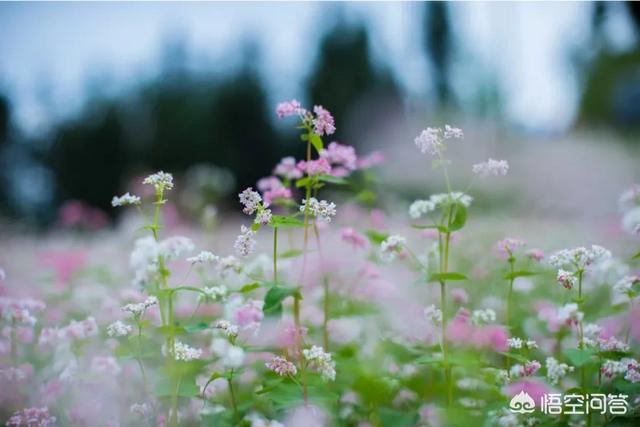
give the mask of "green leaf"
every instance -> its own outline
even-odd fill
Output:
[[[304,222],[298,218],[287,216],[277,215],[273,215],[271,221],[269,225],[274,228],[297,228],[304,227]]]
[[[590,362],[594,354],[594,350],[584,349],[568,349],[564,351],[564,355],[568,358],[572,365],[576,367],[580,367],[585,365]]]
[[[190,334],[202,331],[208,329],[209,329],[209,324],[208,324],[204,322],[200,322],[196,324],[185,325],[184,328],[187,334]]]
[[[247,293],[259,288],[261,287],[260,283],[256,282],[253,283],[244,285],[238,291],[238,293]]]
[[[329,175],[320,175],[316,178],[320,181],[327,182],[329,183],[343,185],[348,184],[348,182],[346,179]]]
[[[293,258],[301,255],[305,252],[299,249],[291,249],[289,250],[278,254],[278,258],[283,259],[289,258]]]
[[[166,326],[161,326],[157,327],[158,332],[163,335],[166,336],[170,336],[171,334],[176,335],[183,335],[187,333],[186,329],[184,327],[178,326],[174,326],[172,327],[168,325]]]
[[[414,411],[405,411],[383,407],[379,407],[379,414],[380,420],[382,425],[386,427],[395,427],[414,426],[418,420],[418,414]]]
[[[255,223],[255,222],[251,225],[251,229],[253,232],[257,232],[260,228],[261,224],[259,223]]]
[[[360,203],[363,204],[371,205],[375,203],[376,199],[376,197],[375,193],[369,190],[362,190],[355,196],[355,200]]]
[[[269,290],[265,296],[264,302],[263,313],[270,315],[279,315],[282,310],[282,301],[290,296],[299,296],[299,291],[295,288],[289,288],[278,286],[274,286]]]
[[[507,280],[512,280],[519,277],[524,277],[533,276],[538,274],[540,273],[528,271],[513,271],[515,272],[510,272],[506,274],[505,274],[504,278]]]
[[[431,282],[458,281],[467,280],[467,277],[463,274],[455,272],[449,272],[445,273],[435,273],[430,275],[428,281]]]
[[[309,177],[305,177],[296,181],[296,182],[295,186],[298,188],[304,187],[310,182],[310,178]]]
[[[369,238],[370,242],[376,245],[380,244],[389,237],[389,233],[381,233],[374,230],[370,230],[366,231],[367,238]]]
[[[525,357],[519,354],[510,352],[501,352],[499,353],[506,357],[517,361],[521,363],[526,363],[530,360]]]
[[[631,256],[631,260],[633,260],[640,259],[640,252],[636,253],[632,258]]]
[[[154,394],[158,397],[171,397],[177,392],[177,396],[190,398],[199,395],[199,388],[195,382],[195,377],[193,378],[184,378],[180,380],[179,384],[174,380],[170,378],[162,378],[156,384],[154,388]]]
[[[448,231],[446,227],[438,225],[433,224],[429,225],[412,224],[411,227],[417,229],[436,229],[439,231],[444,233]]]
[[[463,203],[457,200],[455,200],[447,207],[452,211],[448,212],[449,216],[449,223],[447,227],[449,231],[455,231],[459,230],[463,228],[466,222],[467,216],[467,210]]]
[[[310,141],[318,153],[323,150],[323,142],[320,136],[314,133],[310,135],[312,136],[311,137]]]

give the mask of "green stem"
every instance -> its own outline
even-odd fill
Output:
[[[273,236],[273,277],[274,283],[278,284],[277,283],[278,279],[277,260],[277,251],[278,231],[278,227],[274,227]]]
[[[181,374],[178,378],[172,399],[171,415],[170,420],[170,425],[173,427],[177,427],[178,423],[178,398],[179,390],[181,382]]]
[[[228,384],[231,402],[234,415],[234,422],[238,422],[239,421],[239,417],[236,398],[233,383],[233,370],[231,370],[228,380]]]
[[[143,381],[143,385],[145,390],[145,392],[149,393],[148,387],[148,383],[146,373],[143,362],[142,357],[142,326],[140,322],[138,322],[137,347],[137,358],[138,363],[141,373]]]
[[[306,378],[306,365],[304,362],[304,357],[302,351],[303,344],[302,341],[302,335],[300,317],[300,297],[296,295],[294,298],[294,304],[293,308],[294,320],[296,339],[296,345],[297,349],[298,361],[300,367],[302,384],[303,396],[305,407],[308,403],[308,394]]]
[[[510,252],[508,261],[509,263],[509,269],[511,274],[509,282],[509,286],[507,300],[506,317],[506,321],[507,331],[511,334],[512,327],[511,323],[512,313],[512,306],[513,292],[514,276],[513,278],[515,260]],[[505,358],[507,373],[510,369],[510,359],[507,355]]]
[[[442,322],[441,329],[442,327],[442,338],[443,360],[445,371],[445,381],[447,392],[447,405],[452,406],[453,395],[452,372],[448,357],[448,343],[446,337],[447,316],[446,301],[446,280],[440,280],[441,290],[441,300]],[[450,232],[446,231],[444,238],[444,244],[441,273],[447,273],[448,271],[449,250],[450,244]]]
[[[583,311],[582,286],[583,284],[583,270],[578,270],[578,306],[580,311]],[[582,392],[585,396],[587,393],[587,377],[586,366],[582,366],[580,369],[580,381]],[[578,345],[579,349],[584,349],[584,336],[583,321],[581,320],[578,325],[579,341]],[[587,415],[587,427],[591,427],[592,422],[591,415],[590,411]]]

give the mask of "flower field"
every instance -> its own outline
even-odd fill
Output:
[[[451,150],[474,137],[453,126],[428,127],[407,143],[425,166],[442,176],[442,189],[424,194],[405,208],[369,204],[376,195],[376,175],[386,167],[381,153],[360,154],[352,147],[331,140],[337,126],[329,110],[316,104],[310,111],[294,100],[278,104],[275,114],[298,131],[307,156],[283,158],[268,176],[238,194],[237,214],[206,227],[175,219],[171,208],[181,192],[180,178],[161,171],[140,179],[126,194],[113,196],[112,205],[123,211],[118,226],[88,233],[55,232],[42,239],[13,232],[0,244],[0,307],[3,321],[0,342],[1,420],[8,426],[203,426],[300,427],[323,426],[635,426],[640,421],[640,308],[636,302],[640,287],[640,185],[619,190],[619,222],[627,234],[617,233],[601,242],[569,223],[533,224],[524,218],[498,219],[474,209],[479,200],[474,191],[482,182],[510,180],[509,161],[484,157],[472,164],[468,183],[450,177],[459,166]]]

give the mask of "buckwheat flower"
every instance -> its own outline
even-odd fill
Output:
[[[322,222],[327,223],[331,222],[331,218],[336,215],[336,207],[335,203],[324,200],[319,201],[313,197],[308,200],[308,209],[309,213],[317,219]],[[307,200],[304,198],[300,207],[300,212],[305,212],[307,209]]]
[[[445,139],[450,139],[454,138],[457,139],[461,139],[464,137],[463,130],[459,128],[450,126],[451,125],[446,124],[444,130],[443,135]]]
[[[418,147],[423,154],[428,153],[433,156],[438,155],[444,151],[445,147],[442,140],[441,133],[441,129],[428,127],[419,134],[414,140],[415,145]]]
[[[297,100],[293,99],[285,102],[278,103],[276,109],[276,113],[279,118],[282,118],[294,115],[299,115],[304,114],[305,110],[302,108],[300,103]]]
[[[264,192],[273,189],[282,188],[283,184],[279,178],[275,176],[268,176],[260,179],[256,184],[257,188],[260,192]]]
[[[381,256],[384,260],[389,262],[394,260],[398,254],[402,252],[406,244],[406,240],[404,237],[397,235],[391,235],[381,243],[380,248],[381,252]]]
[[[14,412],[5,425],[8,427],[41,427],[54,426],[57,417],[51,416],[47,407],[34,407],[30,408],[27,408]]]
[[[621,210],[626,210],[635,206],[640,205],[640,184],[634,184],[632,187],[624,191],[621,195],[619,199],[619,205]]]
[[[132,414],[137,415],[142,418],[145,419],[149,418],[152,415],[152,411],[148,404],[144,403],[135,403],[131,405],[129,410]]]
[[[67,326],[59,330],[59,337],[63,339],[81,340],[98,335],[98,327],[95,320],[91,315],[85,319],[81,321],[72,320]]]
[[[129,205],[140,205],[141,201],[140,197],[131,194],[128,192],[123,195],[118,197],[119,196],[114,196],[111,202],[112,207],[117,207]]]
[[[571,249],[566,249],[558,251],[550,256],[549,261],[550,264],[555,267],[560,268],[571,266],[578,270],[582,270],[596,262],[611,258],[611,253],[604,248],[598,245],[593,245],[589,248],[583,247],[579,247]]]
[[[482,178],[490,176],[505,176],[509,170],[509,166],[507,160],[495,160],[490,158],[485,162],[480,163],[472,165],[472,172],[478,175]]]
[[[150,175],[143,180],[143,184],[148,185],[153,185],[157,191],[171,190],[174,186],[173,181],[173,177],[170,173],[166,173],[162,171],[160,171],[151,175]]]
[[[507,341],[509,347],[513,349],[520,349],[523,347],[523,343],[524,344],[522,339],[517,337],[512,337],[514,338],[509,338]]]
[[[448,205],[452,202],[459,202],[466,207],[469,207],[473,199],[472,197],[464,193],[460,192],[452,192],[450,193],[443,193],[431,195],[429,199],[437,208],[441,208]]]
[[[544,252],[539,249],[531,249],[526,252],[526,256],[532,260],[536,262],[541,262],[544,258]]]
[[[302,160],[297,164],[297,168],[302,172],[309,176],[328,175],[332,173],[332,169],[330,163],[324,158],[320,158],[316,160],[312,160],[308,161]]]
[[[584,317],[584,313],[580,311],[578,305],[575,303],[566,304],[558,310],[558,314],[557,316],[559,321],[563,322],[568,325],[580,323]]]
[[[434,211],[437,208],[434,202],[430,200],[416,200],[410,205],[409,210],[409,216],[413,219],[418,219],[427,214]]]
[[[234,246],[237,255],[242,257],[246,257],[250,255],[253,251],[257,242],[254,238],[255,232],[243,225],[241,227],[241,234],[237,236]]]
[[[258,224],[265,225],[269,224],[272,218],[272,211],[269,209],[261,209],[263,210],[259,210],[258,214],[257,214],[255,219],[254,222]]]
[[[149,296],[144,302],[138,303],[129,303],[122,307],[122,311],[126,312],[132,315],[133,318],[139,319],[143,315],[147,308],[157,304],[159,302],[155,296]]]
[[[631,297],[633,296],[638,292],[634,290],[634,286],[640,285],[640,277],[633,275],[631,276],[626,276],[619,280],[613,287],[614,291],[620,294],[625,295]]]
[[[507,238],[500,240],[496,243],[496,248],[498,253],[501,257],[506,258],[512,257],[514,253],[521,247],[525,246],[525,242],[520,239],[508,237]]]
[[[266,367],[278,375],[282,377],[289,376],[294,376],[297,374],[297,370],[296,366],[285,358],[280,356],[276,356],[265,364]]]
[[[235,310],[233,314],[235,322],[244,330],[256,330],[260,325],[264,317],[263,308],[264,302],[259,300],[249,299],[242,305]]]
[[[113,376],[118,375],[122,370],[122,369],[115,358],[110,356],[96,356],[92,358],[91,367],[91,371],[101,374],[107,374]]]
[[[302,177],[302,172],[299,168],[298,170],[296,161],[294,157],[289,156],[282,158],[280,162],[276,166],[273,171],[273,174],[288,179],[298,179]]]
[[[186,261],[193,265],[198,264],[207,264],[207,263],[211,264],[216,263],[220,258],[209,251],[202,251],[196,256],[187,258]]]
[[[192,251],[195,246],[189,238],[182,236],[173,236],[158,242],[158,254],[163,257],[165,261],[178,259],[183,254]]]
[[[198,295],[198,302],[204,303],[205,302],[217,301],[221,301],[227,296],[228,292],[227,288],[223,285],[219,285],[221,286],[205,287],[202,288],[202,293]]]
[[[357,169],[357,163],[358,159],[354,147],[341,144],[332,141],[327,147],[327,148],[320,151],[320,157],[324,158],[332,165],[337,165],[342,167],[349,171],[353,171]]]
[[[496,320],[496,312],[491,309],[481,309],[472,311],[471,320],[472,323],[478,325],[494,323]]]
[[[533,376],[541,367],[541,363],[536,360],[534,360],[529,362],[525,363],[524,368],[524,375],[527,376]]]
[[[176,361],[184,361],[186,362],[198,359],[202,356],[202,350],[191,347],[179,341],[175,341],[174,346],[174,357]],[[162,346],[162,354],[166,356],[167,352],[166,344]]]
[[[292,198],[292,193],[290,189],[285,187],[280,187],[278,188],[274,188],[264,192],[263,197],[265,205],[270,205],[276,201],[282,201],[287,200]]]
[[[525,347],[529,349],[537,349],[538,347],[538,345],[536,341],[534,340],[527,340],[525,343]]]
[[[440,325],[442,322],[442,311],[434,305],[432,304],[424,309],[424,314],[428,322],[436,326]]]
[[[345,242],[351,244],[354,248],[358,248],[363,249],[366,245],[366,238],[352,228],[343,228],[341,231],[341,239]]]
[[[243,365],[245,354],[244,350],[240,347],[236,346],[229,346],[226,351],[222,357],[221,361],[225,367],[234,369],[239,368]]]
[[[220,258],[219,262],[217,264],[217,269],[220,275],[220,276],[224,277],[231,271],[238,273],[242,271],[242,265],[240,261],[233,255],[228,255],[230,256]]]
[[[333,134],[336,130],[335,126],[335,122],[333,117],[330,112],[319,105],[315,105],[313,109],[316,116],[312,121],[314,128],[314,132],[320,136]]]
[[[305,349],[302,351],[305,359],[308,362],[310,367],[320,373],[321,377],[324,381],[334,381],[336,373],[335,368],[335,364],[330,353],[326,353],[322,347],[313,345],[310,349]]]
[[[248,215],[252,215],[257,209],[262,199],[259,193],[253,190],[252,187],[249,187],[243,191],[239,195],[239,200],[242,205],[244,205],[243,212]]]
[[[32,314],[33,311],[42,311],[45,307],[44,303],[39,301],[27,298],[23,299],[0,297],[0,314],[3,319],[12,324],[33,326],[36,322],[36,318]]]
[[[607,338],[598,338],[597,343],[600,350],[601,351],[605,352],[609,351],[614,352],[629,352],[629,345],[626,343],[617,339],[615,336],[612,336]]]
[[[561,269],[559,269],[557,273],[557,282],[567,289],[571,289],[578,283],[578,279],[574,273]]]
[[[563,378],[569,373],[574,371],[574,368],[564,363],[559,363],[555,358],[551,357],[547,357],[545,361],[545,367],[547,372],[546,376],[548,380],[550,385],[557,385],[560,381]]]
[[[629,210],[623,215],[622,220],[622,227],[624,231],[631,235],[635,236],[640,235],[640,206]]]
[[[226,320],[218,320],[215,324],[215,328],[222,331],[226,336],[230,338],[234,338],[238,336],[239,330],[238,326],[234,325],[230,322]]]
[[[121,321],[117,321],[107,326],[107,333],[109,337],[121,337],[129,335],[132,331],[132,326],[126,324]]]

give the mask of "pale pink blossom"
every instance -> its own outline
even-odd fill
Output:
[[[310,176],[322,175],[326,175],[331,174],[331,166],[328,161],[324,158],[318,158],[320,159],[307,161],[301,160],[297,165],[298,170]]]
[[[276,113],[279,118],[282,118],[294,115],[303,115],[305,112],[304,108],[302,108],[300,103],[297,100],[293,99],[292,100],[284,102],[279,103],[276,108]]]
[[[312,121],[314,128],[314,132],[320,136],[333,134],[336,130],[335,126],[335,122],[333,117],[330,112],[319,105],[315,105],[313,110],[316,116]]]
[[[354,248],[359,249],[357,248],[363,249],[366,245],[366,238],[352,228],[348,227],[341,230],[341,236],[342,240],[346,242],[351,244]]]

